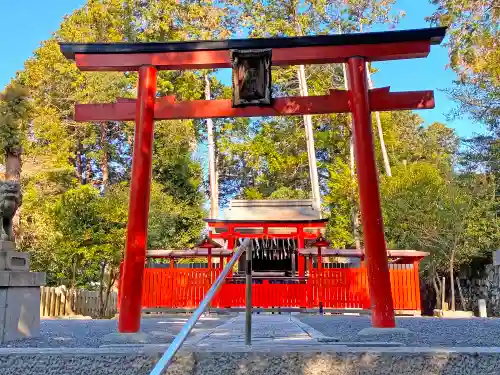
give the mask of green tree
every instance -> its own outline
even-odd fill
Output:
[[[30,114],[29,91],[24,87],[14,82],[7,87],[3,93],[0,93],[0,147],[3,152],[2,156],[5,166],[5,176],[7,180],[20,180],[21,172],[21,156]]]
[[[222,145],[222,149],[227,145],[233,152],[223,149],[228,164],[241,169],[248,169],[248,173],[241,173],[245,176],[245,183],[239,185],[234,182],[235,171],[220,174],[229,176],[230,187],[253,186],[247,190],[253,198],[261,198],[269,196],[271,192],[282,184],[290,187],[290,181],[286,175],[291,175],[300,181],[299,185],[295,180],[295,189],[306,191],[312,187],[307,178],[317,179],[307,165],[318,165],[318,175],[319,185],[330,220],[342,226],[342,244],[347,245],[345,233],[355,227],[358,220],[354,208],[357,200],[356,187],[353,183],[339,184],[335,171],[345,171],[344,167],[353,165],[349,160],[351,156],[349,139],[351,134],[348,116],[342,115],[331,115],[327,116],[314,116],[314,123],[309,115],[304,117],[304,126],[308,135],[310,128],[314,130],[314,148],[307,147],[306,139],[300,132],[300,123],[294,118],[275,120],[266,119],[253,121],[247,125],[252,139],[252,145],[246,141],[235,141],[235,137],[229,134],[230,140]],[[398,15],[393,15],[392,8],[393,1],[319,1],[280,0],[276,1],[234,1],[240,12],[241,23],[252,37],[310,35],[320,33],[338,33],[340,28],[346,31],[359,30],[361,24],[366,29],[377,23],[394,22]],[[344,88],[344,79],[341,67],[337,65],[320,65],[322,66],[291,68],[277,68],[273,70],[273,92],[277,95],[324,95],[331,89]],[[273,139],[278,145],[273,152],[278,156],[273,159],[279,167],[271,168],[271,161],[261,153],[268,153],[274,147],[270,144],[256,146],[255,142],[259,139],[260,127],[265,129],[268,125],[270,129],[265,132],[266,139]],[[292,156],[288,151],[292,148],[291,143],[299,146]],[[330,190],[341,186],[349,190],[340,192]],[[284,148],[279,133],[285,134],[286,145]],[[234,155],[246,155],[244,161]],[[238,132],[244,122],[238,122]],[[235,129],[233,121],[228,128]],[[354,170],[348,178],[353,179]],[[255,152],[262,156],[256,158]],[[270,133],[278,133],[273,137]]]
[[[124,246],[128,196],[127,186],[121,183],[129,179],[134,128],[132,123],[115,122],[76,123],[73,119],[74,104],[78,102],[113,102],[118,97],[133,97],[137,83],[137,74],[131,73],[81,72],[60,53],[58,42],[99,42],[180,40],[188,38],[184,31],[190,19],[181,8],[187,4],[174,1],[157,1],[89,0],[84,6],[66,17],[53,37],[42,43],[25,65],[25,69],[18,74],[17,80],[30,90],[32,99],[32,119],[28,130],[23,130],[25,157],[24,207],[29,207],[22,219],[27,232],[20,241],[20,247],[33,253],[33,264],[36,269],[48,271],[50,284],[65,283],[88,287],[97,282],[102,287],[116,276],[116,260]],[[195,123],[191,121],[165,121],[156,123],[153,175],[155,181],[152,201],[172,214],[162,214],[152,207],[150,246],[188,246],[198,237],[203,214],[200,190],[201,174],[200,163],[190,157],[197,143]],[[160,72],[158,82],[158,91],[161,96],[176,94],[180,100],[199,99],[203,93],[203,78],[198,72]],[[91,225],[86,232],[90,242],[82,242],[83,227],[69,224],[70,216],[77,218],[80,213],[76,208],[87,211]],[[56,211],[61,223],[66,223],[64,228],[53,219]],[[77,271],[76,281],[72,282],[74,267]]]
[[[459,104],[456,115],[468,114],[476,121],[485,123],[497,136],[500,129],[500,48],[499,44],[500,36],[500,30],[498,26],[500,18],[500,8],[495,0],[431,0],[431,3],[437,6],[436,11],[427,19],[433,24],[449,26],[449,41],[450,65],[459,76],[454,88],[449,91],[450,96]]]
[[[430,251],[431,257],[424,265],[430,281],[435,287],[437,297],[441,292],[441,285],[439,275],[449,275],[451,308],[455,310],[455,300],[454,275],[458,268],[476,258],[486,257],[499,244],[500,222],[495,213],[495,182],[483,175],[467,176],[452,176],[444,174],[436,165],[428,162],[418,162],[407,166],[397,166],[393,178],[382,180],[382,193],[386,236],[389,244],[403,248],[414,248]]]

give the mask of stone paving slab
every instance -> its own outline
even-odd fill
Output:
[[[289,345],[317,345],[318,341],[313,338],[293,320],[290,314],[284,315],[252,315],[252,346],[255,347],[264,346],[262,347]],[[188,343],[196,347],[212,347],[245,346],[245,314],[239,314],[238,316],[213,330],[210,334],[206,335],[195,343],[192,342]]]
[[[200,350],[232,351],[237,350],[245,352],[254,350],[268,352],[274,350],[295,350],[299,351],[306,350],[332,350],[349,346],[370,348],[403,346],[401,342],[383,341],[367,341],[337,342],[337,338],[324,336],[323,334],[289,314],[275,315],[252,315],[252,338],[251,349],[245,345],[245,314],[239,314],[238,316],[212,330],[202,337],[196,336],[186,341],[185,346],[193,351]]]

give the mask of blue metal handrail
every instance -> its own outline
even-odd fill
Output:
[[[251,240],[246,238],[233,254],[233,256],[224,268],[220,275],[217,278],[191,317],[186,323],[157,363],[149,375],[161,375],[164,370],[172,363],[174,357],[203,313],[209,305],[232,268],[244,251],[251,249]]]

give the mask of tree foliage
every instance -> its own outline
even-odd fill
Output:
[[[16,84],[12,84],[7,87],[4,92],[0,94],[0,148],[4,150],[8,150],[22,147],[23,137],[27,128],[27,121],[30,115],[29,92],[26,88]]]
[[[24,87],[16,83],[7,86],[3,93],[0,93],[0,148],[3,152],[0,160],[3,160],[5,164],[5,175],[7,179],[19,180],[21,167],[21,156],[24,142],[25,143],[28,124],[31,114],[30,110],[31,106],[29,102],[29,91]]]
[[[395,10],[393,0],[256,0],[154,0],[92,0],[66,17],[54,35],[40,45],[0,98],[0,146],[4,151],[23,148],[22,178],[24,199],[21,234],[17,238],[20,249],[32,252],[33,269],[47,271],[50,283],[89,287],[106,284],[108,291],[122,257],[126,230],[134,124],[120,121],[77,123],[72,118],[76,102],[112,102],[118,97],[135,98],[138,74],[131,72],[82,72],[59,52],[58,42],[177,41],[199,39],[221,39],[239,36],[257,37],[326,34],[367,30],[384,25],[390,27],[404,14]],[[430,279],[452,273],[475,258],[484,257],[499,245],[498,198],[498,65],[498,9],[492,1],[431,0],[438,8],[430,18],[432,23],[451,24],[450,50],[451,65],[460,75],[452,94],[459,102],[461,109],[489,126],[490,133],[461,143],[454,131],[442,123],[425,124],[417,113],[406,111],[381,114],[383,133],[394,176],[380,178],[387,243],[392,247],[421,249],[431,252],[425,270]],[[223,119],[214,120],[221,203],[233,198],[258,199],[304,199],[310,197],[308,156],[302,117]],[[206,133],[203,121],[156,121],[148,244],[149,248],[183,248],[192,246],[202,230],[208,178],[203,164],[194,154],[204,149]],[[313,127],[324,213],[329,219],[327,235],[333,247],[355,247],[357,189],[350,152],[351,124],[347,114],[314,116]],[[175,95],[178,100],[202,99],[205,94],[205,76],[209,77],[212,98],[230,98],[230,89],[215,71],[196,70],[192,71],[161,71],[158,75],[158,96]],[[344,89],[344,76],[340,64],[306,66],[304,79],[310,95],[325,95],[329,89]],[[297,67],[273,68],[273,92],[275,96],[301,95]],[[376,139],[377,161],[382,166],[380,146]]]
[[[457,115],[468,114],[475,120],[487,124],[490,129],[498,134],[500,130],[500,34],[499,24],[500,20],[500,7],[496,0],[431,0],[433,4],[437,5],[437,11],[427,19],[434,24],[449,26],[449,37],[450,65],[457,73],[459,77],[454,88],[449,93],[458,103]]]
[[[25,214],[22,218],[23,236],[18,238],[21,249],[33,252],[35,270],[48,270],[50,283],[71,283],[76,263],[76,285],[85,285],[98,281],[102,263],[115,270],[122,255],[125,237],[130,170],[133,145],[133,124],[124,122],[76,123],[73,119],[73,109],[76,102],[113,102],[118,97],[133,97],[137,83],[137,75],[133,73],[82,72],[60,53],[58,41],[95,42],[180,40],[192,37],[184,26],[198,17],[206,17],[200,10],[208,7],[209,3],[165,1],[152,2],[112,0],[89,0],[84,6],[65,18],[58,31],[35,51],[15,80],[29,90],[33,105],[31,126],[21,134],[26,138],[23,183]],[[148,245],[156,248],[192,246],[202,227],[203,197],[200,188],[202,173],[200,164],[191,156],[197,141],[194,121],[156,122],[153,174],[152,202]],[[179,99],[200,99],[203,92],[203,83],[198,72],[160,72],[158,79],[158,91],[160,96],[176,94]],[[224,14],[222,10],[213,8],[212,17],[218,12],[218,22]],[[16,140],[11,136],[2,139]]]

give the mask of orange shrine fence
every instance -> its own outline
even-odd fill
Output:
[[[319,309],[320,305],[325,309],[370,309],[370,301],[366,267],[354,268],[314,269],[308,277],[285,279],[254,279],[252,294],[252,306],[258,308],[292,308]],[[145,268],[142,302],[143,309],[194,309],[199,305],[205,294],[221,270],[212,269]],[[413,264],[393,264],[390,268],[390,277],[395,311],[401,313],[419,313],[421,308],[418,267]],[[244,277],[228,278],[211,304],[211,308],[240,308],[245,306],[245,290]]]

